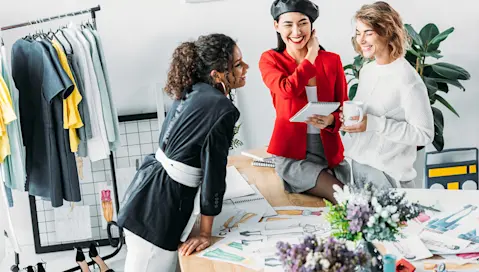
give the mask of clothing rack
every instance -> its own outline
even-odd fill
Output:
[[[58,15],[51,17],[25,22],[23,23],[6,26],[0,28],[2,32],[3,31],[19,28],[64,18],[68,17],[72,17],[88,13],[90,13],[93,23],[94,28],[97,29],[96,18],[96,12],[101,11],[100,4],[98,6],[83,10],[75,12]],[[124,242],[123,236],[123,232],[121,228],[119,228],[119,239],[117,240],[112,238],[110,230],[112,226],[117,226],[116,222],[108,222],[108,238],[112,246],[117,248],[114,252],[107,256],[101,257],[103,260],[107,260],[117,255],[120,251]],[[110,162],[112,177],[112,182],[114,195],[114,199],[116,207],[117,214],[119,214],[120,205],[119,204],[118,192],[117,183],[113,153],[111,151],[109,157]],[[11,271],[16,272],[20,271],[19,265],[20,263],[19,253],[15,252],[15,264],[11,267]],[[67,272],[81,271],[80,265],[64,271]],[[30,196],[30,203],[35,203],[35,198],[32,196]],[[95,264],[92,260],[87,264],[91,266]],[[76,246],[85,246],[85,241]],[[2,44],[3,46],[3,38],[1,39]]]

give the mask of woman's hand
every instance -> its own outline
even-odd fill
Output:
[[[318,55],[319,49],[319,43],[318,39],[315,34],[316,32],[314,29],[311,34],[310,38],[306,46],[308,51],[307,52],[306,59],[308,59],[313,65]]]
[[[334,122],[334,116],[331,114],[327,116],[315,115],[311,116],[313,117],[309,117],[306,123],[320,129],[323,129],[333,124]]]
[[[366,131],[367,125],[367,115],[364,115],[362,121],[353,125],[347,126],[344,125],[344,122],[340,129],[341,130],[345,132],[352,133],[357,133]],[[355,116],[350,119],[351,120],[359,120],[359,116]],[[343,121],[341,118],[343,118],[342,113],[340,115],[340,119]]]
[[[207,248],[211,245],[211,235],[202,235],[200,234],[199,236],[193,237],[184,242],[179,249],[179,253],[183,256],[188,256],[194,252],[198,252]]]

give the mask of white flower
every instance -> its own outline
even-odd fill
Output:
[[[376,197],[373,196],[371,200],[371,203],[373,207],[375,207],[379,205],[379,204]]]
[[[390,206],[392,205],[388,206],[388,209],[391,214],[397,213],[395,212],[399,209],[395,206]]]
[[[393,221],[394,222],[399,222],[399,214],[396,213],[392,215],[391,218]]]
[[[330,262],[326,259],[322,259],[321,258],[320,263],[323,269],[328,269],[330,265]]]
[[[382,212],[383,208],[379,205],[375,207],[375,211],[378,215],[379,214]]]
[[[347,249],[350,251],[354,251],[356,250],[356,246],[355,242],[347,240],[346,240],[345,244]]]
[[[386,218],[389,216],[389,212],[387,210],[383,210],[381,213],[381,217]]]
[[[348,201],[352,196],[352,194],[351,194],[348,186],[346,185],[342,188],[335,184],[334,186],[333,184],[333,190],[335,191],[333,194],[334,197],[338,203],[338,204],[342,204]]]
[[[314,268],[316,263],[313,256],[313,252],[311,251],[307,254],[306,259],[305,267],[306,266],[307,267]]]

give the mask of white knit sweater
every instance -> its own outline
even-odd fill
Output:
[[[351,143],[345,152],[346,156],[362,164],[369,165],[388,174],[398,181],[406,181],[414,179],[417,174],[413,167],[417,152],[417,146],[424,146],[432,142],[434,135],[434,121],[426,87],[419,75],[406,59],[401,57],[389,64],[380,65],[375,62],[368,63],[360,70],[359,84],[355,100],[364,102],[367,115],[367,128],[365,132],[359,133],[350,133]]]

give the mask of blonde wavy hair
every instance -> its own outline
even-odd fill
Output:
[[[363,5],[360,10],[357,11],[354,18],[369,26],[381,37],[387,40],[391,58],[396,59],[405,55],[407,49],[410,43],[410,37],[405,29],[401,18],[398,12],[391,7],[387,2],[379,1],[372,4]],[[362,55],[362,51],[360,45],[356,42],[356,37],[352,37],[352,41],[354,48],[357,53]]]

